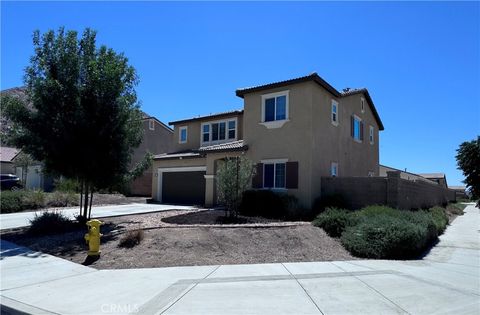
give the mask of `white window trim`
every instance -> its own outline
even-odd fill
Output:
[[[339,174],[338,169],[339,171],[338,164],[337,162],[331,162],[330,171],[330,176],[334,177],[338,177],[338,172]],[[336,172],[336,173],[334,176],[332,171],[334,166],[335,166]]]
[[[331,119],[332,125],[337,126],[339,125],[339,103],[335,100],[332,99],[331,106]],[[336,107],[336,121],[333,120],[333,109],[335,105]]]
[[[223,143],[234,141],[238,140],[238,116],[233,118],[224,119],[222,120],[208,121],[201,124],[200,140],[201,146],[206,146]],[[222,123],[220,122],[225,122],[226,125],[225,130],[225,138],[224,140],[220,140],[212,141],[212,124],[218,123]],[[235,137],[232,139],[228,139],[228,122],[230,122],[231,121],[235,121]],[[204,125],[209,125],[209,142],[203,141],[203,129]]]
[[[155,130],[155,121],[153,119],[149,119],[149,130]]]
[[[163,179],[163,173],[166,172],[185,172],[202,171],[206,171],[206,166],[195,166],[193,167],[183,167],[163,168],[158,168],[157,172],[158,176],[157,193],[157,200],[162,203]]]
[[[371,145],[373,145],[375,141],[374,140],[375,136],[374,138],[374,127],[370,125],[369,128],[369,141]]]
[[[364,113],[365,111],[365,98],[362,97],[361,100],[361,112]]]
[[[188,139],[188,126],[183,126],[179,128],[179,143],[182,144],[187,143]],[[186,137],[185,141],[182,141],[181,137],[182,131],[183,130],[187,131],[186,132]]]
[[[275,186],[276,178],[276,172],[275,168],[276,168],[275,164],[285,164],[288,162],[288,159],[266,159],[260,161],[263,165],[263,169],[262,188],[264,189],[268,189],[278,191],[284,191],[289,190],[285,187],[266,187],[264,186],[265,180],[265,164],[274,164],[274,174],[273,182]],[[285,166],[285,181],[284,185],[286,186],[286,169],[286,165]]]
[[[355,136],[355,132],[353,132],[354,136],[353,135],[353,140],[356,142],[360,143],[364,142],[361,139],[361,131],[359,128],[359,139],[356,139]],[[363,120],[358,116],[354,114],[353,116],[355,121],[355,118],[357,120],[360,122],[360,127],[361,129],[361,124]],[[354,131],[355,129],[355,122],[354,123]]]
[[[273,129],[282,127],[285,123],[289,121],[289,90],[284,90],[286,91],[283,91],[272,93],[262,95],[261,104],[261,111],[262,113],[261,120],[260,124],[264,126],[268,129]],[[277,120],[266,122],[265,119],[265,100],[271,98],[277,97],[280,96],[286,96],[286,112],[285,119],[283,120]],[[275,106],[275,111],[276,111],[276,104]],[[275,112],[275,116],[276,116],[276,112]]]

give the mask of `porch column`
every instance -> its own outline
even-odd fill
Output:
[[[205,206],[207,207],[211,207],[215,204],[214,197],[215,193],[214,192],[215,186],[214,179],[215,181],[214,175],[204,175],[206,183],[205,188]]]

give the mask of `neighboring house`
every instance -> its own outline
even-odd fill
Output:
[[[131,166],[133,167],[143,159],[147,152],[149,152],[154,155],[168,152],[172,150],[173,138],[173,130],[156,118],[145,113],[143,113],[142,122],[144,135],[141,143],[138,148],[135,149],[133,154]],[[151,196],[152,188],[152,166],[146,171],[144,172],[142,176],[133,181],[130,187],[130,192],[132,195],[145,196]]]
[[[4,146],[0,147],[0,170],[1,174],[15,174],[15,165],[13,161],[15,157],[20,151],[19,149],[11,147],[2,147]]]
[[[174,127],[174,150],[168,154],[156,155],[154,163],[154,175],[152,185],[152,195],[155,200],[166,203],[184,203],[212,205],[216,202],[215,176],[218,163],[226,157],[245,155],[255,163],[257,172],[252,181],[253,188],[280,191],[295,195],[303,205],[309,207],[321,193],[321,176],[379,176],[379,131],[384,128],[367,89],[347,89],[339,92],[315,73],[307,76],[265,85],[237,90],[236,95],[244,100],[244,109],[230,112],[171,122]]]
[[[456,197],[462,199],[466,199],[470,197],[470,195],[466,188],[466,186],[450,186],[447,188],[454,190],[456,194]]]
[[[379,176],[382,177],[387,177],[387,172],[397,171],[400,172],[400,178],[408,180],[415,181],[419,180],[420,181],[424,181],[438,184],[438,182],[428,179],[418,174],[413,173],[402,170],[387,166],[383,165],[379,165]]]
[[[429,180],[433,181],[446,188],[448,188],[447,180],[446,179],[446,175],[443,173],[421,173],[417,174]]]

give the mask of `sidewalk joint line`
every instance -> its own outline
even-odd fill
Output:
[[[410,313],[404,309],[399,305],[376,289],[358,277],[352,274],[353,277],[358,280],[384,298],[397,307],[404,312],[408,314],[412,314]],[[333,262],[331,263],[335,265],[335,266],[339,268],[345,272],[347,272],[347,271]]]
[[[199,283],[200,282],[196,282],[192,287],[185,292],[165,309],[160,313],[160,315],[163,314],[167,311],[174,305],[179,301],[187,294],[196,287]],[[204,277],[201,279],[203,280],[207,278],[222,266],[223,265],[218,265],[218,266]]]
[[[296,277],[292,273],[284,264],[285,263],[281,263],[281,264],[290,275],[297,283],[302,289],[311,301],[315,306],[320,313],[324,315],[324,314],[320,308],[314,300],[308,293],[307,291],[302,285]]]

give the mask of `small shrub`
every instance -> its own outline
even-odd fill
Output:
[[[131,230],[126,233],[121,239],[118,246],[121,247],[127,248],[131,248],[139,244],[144,238],[144,231],[142,230]]]
[[[70,231],[74,229],[80,227],[73,222],[67,217],[62,213],[58,211],[45,211],[40,214],[36,213],[34,217],[30,222],[29,233],[33,235],[47,235],[58,234]]]
[[[449,213],[456,215],[463,215],[464,213],[464,209],[465,209],[467,205],[462,203],[449,203],[446,208]]]
[[[425,232],[423,227],[395,217],[385,215],[383,216],[377,216],[363,221],[356,225],[348,227],[342,235],[341,241],[345,248],[355,255],[360,257],[371,258],[410,258],[421,253],[425,245]]]
[[[431,213],[433,221],[435,225],[437,232],[438,235],[442,234],[445,230],[447,225],[448,225],[449,220],[445,209],[440,207],[434,207],[428,210]]]
[[[24,194],[22,200],[22,208],[27,209],[36,209],[45,207],[46,203],[46,199],[45,194],[46,193],[41,190],[26,190]]]
[[[348,207],[347,203],[343,195],[339,194],[330,194],[332,195],[327,195],[316,198],[313,205],[312,210],[315,214],[319,214],[326,210],[328,208],[347,209]]]
[[[0,212],[3,213],[9,213],[21,211],[25,208],[22,207],[22,202],[24,195],[24,191],[2,191],[0,194]]]
[[[52,207],[60,207],[75,206],[79,205],[79,197],[76,193],[72,192],[66,192],[56,191],[48,195],[47,202],[47,206]]]
[[[246,216],[259,216],[267,218],[289,220],[298,219],[302,216],[306,216],[307,212],[301,208],[297,198],[294,196],[283,193],[279,193],[269,190],[248,190],[243,193],[239,209],[240,214]]]
[[[331,208],[327,208],[327,210],[318,216],[312,223],[314,225],[323,228],[327,234],[333,237],[339,237],[344,231],[347,227],[352,226],[356,224],[358,220],[357,216],[353,215],[352,212],[344,209]]]
[[[71,179],[61,178],[56,180],[55,180],[54,184],[55,188],[56,191],[63,192],[67,193],[70,192],[74,193],[78,191],[80,186],[77,180]]]

